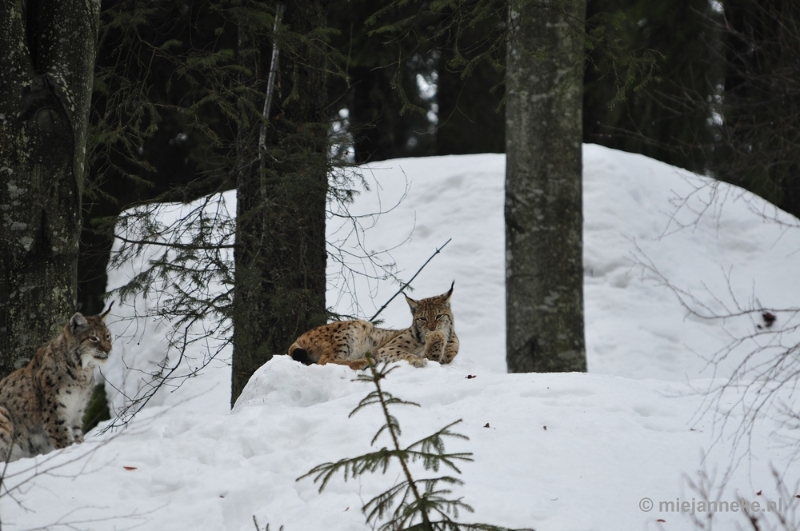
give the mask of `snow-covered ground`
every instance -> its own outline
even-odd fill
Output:
[[[654,279],[654,272],[694,296],[712,312],[742,305],[769,308],[796,307],[800,296],[797,260],[800,236],[795,220],[734,187],[721,186],[644,157],[588,145],[584,147],[585,279],[588,374],[505,374],[504,353],[503,155],[480,155],[394,160],[373,164],[362,172],[372,191],[360,195],[350,213],[388,211],[376,218],[364,217],[363,247],[373,252],[389,248],[401,279],[408,280],[436,249],[453,238],[413,282],[416,299],[442,293],[456,280],[452,304],[462,348],[453,364],[415,369],[401,364],[384,385],[392,392],[423,407],[396,409],[408,443],[462,418],[458,428],[470,441],[451,441],[447,450],[473,452],[475,461],[462,466],[464,486],[455,489],[476,510],[461,519],[542,530],[695,529],[691,514],[670,511],[666,503],[701,501],[702,495],[688,485],[708,473],[712,499],[729,502],[779,502],[787,513],[800,473],[792,461],[796,431],[774,408],[741,439],[735,430],[749,419],[744,381],[711,402],[705,391],[723,382],[754,344],[746,344],[716,366],[705,361],[737,336],[758,330],[752,319],[707,320],[690,315],[672,291]],[[0,499],[0,515],[7,530],[71,525],[77,529],[253,530],[255,520],[276,530],[365,530],[361,504],[397,480],[398,471],[347,482],[335,478],[321,495],[310,480],[294,481],[317,464],[364,453],[381,422],[375,410],[347,416],[370,388],[353,380],[355,372],[340,366],[304,366],[279,356],[257,371],[231,413],[226,349],[218,360],[178,389],[163,390],[125,430],[88,438],[86,443],[47,456],[13,463],[8,470],[10,487],[39,471],[15,496]],[[140,377],[166,354],[166,325],[151,318],[130,319],[158,302],[140,298],[113,310],[114,353],[105,372],[107,388],[118,407],[141,386]],[[344,275],[333,262],[327,302],[339,312],[370,317],[397,289],[397,284]],[[407,327],[411,317],[401,296],[381,314],[387,327]],[[722,512],[714,518],[719,529],[747,522],[741,512]],[[110,273],[109,288],[122,284],[138,267],[134,262]],[[340,241],[349,229],[331,221],[328,239]],[[782,473],[790,492],[778,493],[772,469]],[[786,406],[795,401],[788,389],[778,396]],[[189,355],[202,360],[202,346],[196,345]],[[793,324],[780,313],[776,328]],[[234,212],[234,195],[224,197],[229,211]]]

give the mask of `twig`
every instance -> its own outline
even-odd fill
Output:
[[[175,248],[185,250],[206,250],[229,249],[233,249],[237,248],[237,244],[221,244],[201,245],[185,244],[174,242],[162,242],[151,240],[137,240],[129,239],[119,235],[115,235],[115,238],[125,243],[128,243],[134,245],[149,245]]]
[[[269,113],[274,86],[275,78],[278,66],[279,54],[279,48],[277,38],[277,33],[284,10],[284,3],[278,2],[276,6],[276,10],[273,33],[273,44],[270,68],[263,112],[264,122],[261,123],[258,148],[259,158],[263,160],[263,155],[266,149],[266,126],[269,121]]]
[[[435,256],[440,253],[443,248],[453,239],[450,238],[440,247],[435,250],[435,251],[421,267],[417,271],[411,278],[408,282],[403,283],[400,288],[378,311],[369,321],[373,323],[380,313],[406,288],[410,285],[410,284]]]

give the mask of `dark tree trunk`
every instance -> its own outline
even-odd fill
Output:
[[[27,362],[38,347],[58,332],[76,307],[76,269],[81,221],[80,214],[88,117],[92,86],[99,3],[70,0],[56,2],[7,0],[0,4],[0,50],[4,50],[0,74],[0,207],[4,213],[0,238],[0,373],[5,374]]]
[[[585,0],[569,0],[543,8],[526,2],[512,2],[509,17],[510,29],[507,62],[506,152],[507,156],[505,213],[506,235],[507,364],[509,372],[586,371],[583,305],[582,237],[582,128],[580,66],[582,55],[582,43],[578,35],[567,29],[567,23],[580,24],[585,15]],[[543,58],[533,54],[542,51]]]
[[[260,161],[257,147],[259,123],[255,121],[240,130],[235,263],[235,290],[233,320],[232,403],[237,399],[253,372],[276,354],[283,354],[299,334],[326,321],[325,296],[326,281],[325,216],[327,185],[327,141],[325,56],[321,46],[288,44],[281,46],[279,80],[271,110],[266,152]],[[282,25],[294,34],[306,34],[324,26],[327,19],[322,0],[304,0],[287,3]],[[243,63],[259,74],[257,80],[267,80],[271,43],[252,41],[243,28],[241,35],[240,51]],[[260,51],[259,65],[248,64],[250,45],[256,45]]]

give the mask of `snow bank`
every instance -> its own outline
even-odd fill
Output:
[[[396,410],[408,442],[457,420],[470,441],[451,441],[448,450],[474,452],[475,462],[463,465],[465,486],[456,490],[477,512],[462,519],[546,530],[693,529],[689,515],[661,510],[659,502],[701,499],[685,482],[705,469],[718,485],[745,448],[750,458],[731,471],[722,501],[777,499],[771,468],[775,464],[792,487],[800,476],[791,462],[792,447],[769,442],[793,433],[778,417],[762,420],[745,444],[735,448],[732,429],[742,423],[741,390],[733,389],[718,402],[726,417],[702,416],[709,406],[703,391],[711,384],[704,358],[728,343],[728,330],[749,330],[755,323],[705,321],[689,317],[672,292],[654,282],[641,263],[654,265],[671,283],[691,291],[712,308],[733,298],[766,306],[793,306],[799,295],[795,252],[800,248],[800,231],[764,221],[764,213],[789,225],[796,221],[750,195],[642,157],[590,145],[584,147],[586,309],[589,374],[504,374],[503,156],[485,155],[392,160],[371,165],[362,172],[372,191],[361,195],[349,211],[362,215],[394,207],[380,216],[360,218],[368,226],[364,247],[377,251],[389,248],[400,278],[408,279],[443,242],[453,239],[414,282],[416,298],[442,293],[456,280],[452,303],[462,351],[451,365],[415,369],[401,364],[385,384],[389,391],[423,406]],[[375,410],[347,416],[369,389],[353,380],[355,372],[340,366],[306,367],[279,356],[256,372],[231,413],[229,387],[230,371],[223,352],[217,361],[181,387],[162,390],[126,431],[93,437],[60,453],[11,464],[9,486],[54,465],[61,468],[35,477],[18,497],[24,509],[8,498],[0,500],[3,522],[7,529],[56,528],[56,521],[80,529],[253,530],[253,518],[287,530],[365,529],[361,504],[396,481],[398,471],[350,483],[335,479],[321,496],[311,480],[294,481],[317,464],[365,452],[381,421]],[[169,350],[163,321],[142,317],[160,303],[152,296],[115,308],[112,331],[117,337],[106,379],[117,406],[143,385],[140,371],[151,371]],[[327,302],[339,312],[371,316],[398,288],[393,283],[332,276]],[[387,326],[406,327],[411,320],[401,296],[382,315]],[[353,245],[346,227],[330,222],[329,238],[341,245]],[[110,273],[109,287],[118,286],[137,270],[136,262]],[[740,513],[719,514],[720,529],[742,521]],[[187,354],[201,361],[207,353],[197,344]],[[649,513],[639,507],[645,497],[656,503]],[[236,211],[230,193],[224,198],[229,212]],[[735,356],[716,375],[728,375]],[[795,399],[788,391],[779,397],[790,405]]]

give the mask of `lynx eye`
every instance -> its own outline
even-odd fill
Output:
[[[444,317],[444,314],[440,314],[436,316],[437,321],[438,320]]]
[[[91,339],[89,340],[93,342],[97,342],[99,341],[97,337],[92,336],[92,337],[88,338]]]
[[[419,321],[426,322],[427,322],[427,319],[424,317],[419,317],[417,318]]]

